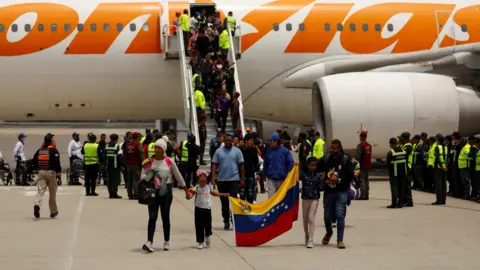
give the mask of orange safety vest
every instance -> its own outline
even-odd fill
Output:
[[[47,170],[49,169],[50,161],[49,163],[50,153],[50,145],[49,148],[43,148],[39,150],[38,157],[38,169],[41,170]]]

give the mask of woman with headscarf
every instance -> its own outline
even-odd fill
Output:
[[[175,162],[165,155],[167,148],[167,141],[160,139],[155,142],[155,156],[144,161],[143,165],[141,181],[154,181],[157,195],[156,202],[153,204],[148,205],[149,214],[148,229],[147,243],[143,245],[143,250],[144,250],[150,253],[154,251],[153,246],[153,239],[156,227],[156,222],[158,218],[158,211],[160,209],[163,226],[164,240],[164,250],[169,250],[170,230],[170,207],[173,199],[172,182],[173,175],[175,176],[179,187],[183,187],[186,193],[187,193],[185,182],[176,165]]]

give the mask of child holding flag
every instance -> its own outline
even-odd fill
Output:
[[[230,195],[226,193],[220,193],[216,192],[213,188],[208,182],[209,171],[198,170],[196,174],[198,179],[198,184],[194,187],[189,189],[187,195],[187,199],[191,199],[195,194],[195,209],[194,213],[195,219],[195,225],[197,245],[197,249],[203,249],[205,243],[205,247],[210,247],[210,237],[212,234],[212,219],[211,210],[212,200],[212,196],[221,197],[227,197]]]
[[[321,175],[317,171],[317,158],[312,156],[307,159],[307,172],[301,175],[302,187],[302,201],[303,221],[305,236],[305,244],[307,248],[314,248],[313,239],[315,226],[315,222],[316,214],[318,208],[322,183]]]

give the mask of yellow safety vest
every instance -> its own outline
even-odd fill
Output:
[[[219,47],[222,49],[229,49],[230,47],[230,46],[228,38],[228,33],[225,29],[219,36]]]
[[[175,152],[174,150],[172,152],[171,150],[171,154],[170,158],[173,160],[171,161],[175,161],[175,155],[176,157]],[[167,143],[168,144],[173,148],[171,149],[174,149],[173,145],[169,140]]]
[[[186,147],[187,141],[184,141],[182,144],[181,157],[181,161],[183,162],[187,162],[188,160],[188,148]]]
[[[148,158],[149,158],[155,155],[155,142],[154,144],[153,142],[149,144],[147,150]]]
[[[469,157],[470,149],[471,145],[467,143],[461,150],[461,151],[458,158],[458,168],[461,169],[468,168],[470,159]]]
[[[394,149],[391,149],[392,157],[391,164],[393,165],[394,169],[394,175],[395,177],[398,176],[398,166],[400,165],[405,166],[405,173],[406,171],[406,153],[402,148],[402,151],[396,153]]]
[[[142,145],[146,138],[146,136],[143,136],[140,140],[140,144]]]
[[[476,157],[475,162],[476,160],[475,171],[480,171],[480,153],[479,153],[480,151],[477,151]]]
[[[113,145],[115,146],[111,146],[107,145],[105,149],[106,153],[107,161],[107,163],[109,158],[113,158],[114,161],[113,168],[117,168],[117,159],[119,150],[118,145],[118,144]]]
[[[433,167],[435,163],[435,149],[437,145],[436,141],[434,144],[429,147],[429,149],[427,159],[427,166],[429,167]]]
[[[324,155],[324,147],[325,141],[324,143],[323,139],[319,138],[320,139],[317,139],[313,147],[313,156],[317,158],[317,159],[321,159]]]
[[[197,75],[199,74],[194,74],[192,78],[192,84],[194,88],[198,87],[195,85],[195,82],[197,78],[198,77],[200,81],[200,83],[202,83],[202,79],[201,76]]]
[[[230,31],[235,31],[236,21],[234,17],[232,16],[228,16],[227,19],[227,24],[230,28]]]
[[[191,31],[190,30],[190,20],[188,15],[183,13],[179,20],[180,26],[181,24],[182,31],[187,32]]]
[[[413,155],[414,149],[411,143],[407,143],[401,146],[403,147],[401,147],[406,153],[406,147],[408,146],[412,146],[412,149],[410,154],[408,155],[407,160],[407,165],[408,169],[411,169],[412,167]]]
[[[85,165],[90,165],[97,164],[99,163],[98,152],[98,144],[94,143],[88,143],[84,145],[84,150],[85,156],[84,154]]]
[[[206,103],[204,95],[201,90],[195,90],[194,94],[195,102],[196,107],[198,107],[202,110],[205,110],[206,106]]]

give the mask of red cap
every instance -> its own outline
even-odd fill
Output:
[[[139,137],[140,135],[141,134],[137,132],[133,132],[131,136],[133,137],[131,138],[135,138],[134,139]]]
[[[365,137],[367,136],[367,131],[361,131],[360,136]]]

